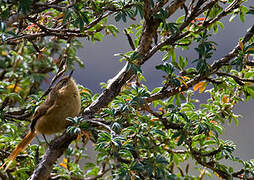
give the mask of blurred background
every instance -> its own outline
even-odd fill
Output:
[[[125,62],[120,62],[118,57],[113,55],[117,53],[126,52],[131,50],[126,37],[123,32],[123,29],[128,27],[131,24],[136,22],[130,20],[126,23],[121,23],[120,33],[115,37],[106,35],[102,42],[91,43],[90,41],[82,40],[83,44],[83,48],[79,49],[78,55],[85,65],[84,68],[77,67],[76,71],[73,73],[78,83],[90,89],[95,93],[99,93],[102,91],[100,85],[101,82],[106,82],[117,74],[125,64]],[[254,130],[253,132],[254,122],[253,118],[254,116],[254,103],[252,99],[248,102],[240,103],[235,107],[234,111],[241,114],[242,116],[239,121],[239,126],[236,127],[235,123],[229,124],[225,123],[225,131],[222,139],[230,139],[236,144],[237,148],[234,155],[244,160],[254,159]],[[254,23],[254,19],[252,15],[247,15],[244,23],[240,21],[239,17],[236,17],[233,22],[229,22],[229,17],[221,21],[225,24],[224,29],[219,28],[219,30],[217,34],[210,38],[217,43],[217,48],[212,59],[214,61],[226,55],[237,45],[239,38],[246,34],[247,29]],[[164,54],[155,54],[151,59],[142,66],[143,75],[148,81],[144,83],[150,90],[155,87],[161,86],[162,78],[163,73],[155,69],[155,65],[161,63],[161,58]],[[189,62],[190,62],[197,58],[197,54],[192,47],[190,49],[185,51],[179,50],[176,51],[176,56],[182,55],[180,56],[188,57]],[[200,95],[200,102],[206,102],[206,96],[205,93]],[[253,0],[248,1],[250,2],[244,4],[248,7],[254,4]],[[180,16],[183,11],[179,11],[172,19]],[[117,25],[114,19],[110,19],[109,23]],[[88,150],[92,153],[93,147],[89,145]]]

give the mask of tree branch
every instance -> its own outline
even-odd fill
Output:
[[[211,66],[211,74],[208,75],[206,76],[197,75],[191,80],[186,83],[188,85],[181,85],[180,87],[181,91],[179,91],[179,88],[173,88],[169,90],[164,90],[166,91],[159,92],[145,99],[147,103],[149,103],[155,100],[167,98],[179,93],[180,92],[185,91],[191,87],[195,84],[205,79],[211,75],[212,74],[214,74],[225,64],[226,64],[232,59],[238,55],[238,52],[240,49],[239,43],[235,48],[224,57],[214,62]],[[244,44],[254,36],[254,24],[249,31],[244,37],[242,41],[243,45]]]
[[[48,9],[48,7],[39,5],[40,4],[35,4],[31,7],[29,8],[33,11],[28,12],[30,13],[26,15],[21,12],[19,12],[10,16],[5,22],[6,27],[8,27],[12,25],[12,24],[21,20],[27,17],[27,16],[42,12],[43,11],[47,9]],[[52,2],[48,5],[53,5],[59,3],[64,0],[56,0]]]
[[[227,76],[232,78],[240,85],[244,85],[243,81],[244,82],[250,82],[254,83],[254,79],[240,78],[240,77],[225,73],[221,72],[220,72],[215,73],[219,76]]]
[[[32,175],[29,179],[30,180],[44,180],[48,179],[49,176],[54,164],[57,160],[64,152],[68,147],[71,142],[76,139],[76,135],[74,134],[73,134],[66,133],[61,136],[52,141],[52,142],[49,147],[49,148],[45,154],[40,161],[40,162],[34,171]]]
[[[131,37],[127,31],[128,30],[124,29],[124,32],[127,37],[127,39],[132,50],[135,50],[135,46]]]
[[[82,115],[85,119],[89,119],[102,108],[107,106],[120,92],[122,87],[128,80],[132,78],[134,74],[131,69],[127,68],[128,63],[126,63],[122,70],[112,79],[108,86],[100,95],[89,107],[85,109]],[[76,137],[76,135],[72,135],[67,133],[54,140],[52,144],[36,168],[33,174],[30,178],[30,180],[39,179],[39,180],[48,178],[55,162],[63,153],[67,149],[69,145]],[[153,39],[157,34],[157,30],[159,26],[160,22],[153,19],[153,18],[146,16],[145,21],[142,32],[139,45],[137,49],[138,54],[145,58],[140,60],[140,64],[142,64],[147,60],[164,45],[172,43],[186,36],[190,32],[186,32],[182,34],[178,34],[169,38],[169,39],[155,47],[151,50]],[[146,99],[147,103],[157,99],[162,99],[179,93],[179,88],[174,88],[167,91],[160,92]],[[239,49],[239,45],[232,53],[223,58],[216,62],[212,66],[212,73],[217,72],[222,65],[224,63],[229,61],[236,56]],[[206,78],[205,76],[197,75],[195,78],[187,82],[187,86],[183,85],[181,87],[181,92],[186,90],[198,82]],[[174,5],[178,5],[176,7],[172,5],[172,12],[170,10],[169,12],[174,13],[182,4],[181,3],[185,1],[176,0]],[[252,33],[247,34],[242,42],[247,42],[248,40],[247,35],[249,38],[253,36],[254,26],[252,32]],[[207,166],[214,169],[214,167],[203,163],[200,159],[197,158],[201,165]],[[179,126],[164,124],[171,128],[179,128]],[[222,173],[222,177],[228,177],[226,175],[224,176]],[[217,171],[216,170],[217,174],[222,172]],[[144,13],[149,14],[148,11]]]
[[[131,69],[127,68],[128,63],[126,63],[122,70],[113,78],[106,89],[101,94],[89,107],[85,109],[82,115],[85,119],[90,119],[97,112],[102,108],[107,106],[113,99],[115,97],[119,94],[122,87],[129,79],[131,79],[134,74]],[[38,178],[47,179],[49,176],[54,163],[57,159],[57,158],[61,156],[70,143],[75,139],[75,135],[65,134],[64,135],[56,139],[53,144],[46,153],[43,157],[30,179],[31,180]],[[140,43],[136,51],[141,55],[143,55],[147,53],[151,47],[153,35],[156,34],[158,27],[160,23],[159,22],[155,22],[149,18],[149,21],[145,22],[142,33]]]

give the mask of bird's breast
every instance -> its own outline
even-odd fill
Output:
[[[53,106],[49,108],[49,109],[46,114],[39,119],[38,120],[35,126],[35,130],[40,133],[43,134],[51,134],[63,131],[69,123],[69,121],[65,119],[68,117],[74,117],[76,116],[80,113],[81,105],[80,97],[79,93],[71,92],[68,94],[61,94],[61,96],[57,98]]]

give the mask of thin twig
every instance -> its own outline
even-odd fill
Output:
[[[254,83],[254,79],[242,78],[239,77],[231,74],[229,74],[222,72],[217,72],[216,74],[219,76],[227,76],[233,78],[238,84],[243,85],[245,84],[242,82],[250,82]]]
[[[128,30],[124,29],[125,34],[127,37],[129,44],[133,51],[134,49],[135,51],[135,46],[131,37],[127,31]]]

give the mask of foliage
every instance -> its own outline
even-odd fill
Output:
[[[70,1],[64,0],[42,1],[9,1],[1,0],[0,5],[0,31],[1,35],[0,56],[0,142],[1,149],[0,158],[3,163],[9,152],[15,147],[29,127],[31,115],[44,100],[41,85],[44,81],[49,82],[49,73],[60,74],[64,71],[75,69],[75,65],[85,66],[76,54],[78,48],[83,47],[79,39],[84,38],[92,42],[103,41],[104,36],[111,35],[117,37],[121,26],[125,26],[125,33],[131,48],[129,52],[117,54],[127,64],[120,73],[105,85],[101,95],[95,93],[79,84],[82,101],[82,114],[78,117],[66,119],[73,124],[65,130],[71,136],[78,136],[71,146],[66,146],[63,158],[58,161],[50,171],[50,178],[73,179],[132,179],[201,179],[206,175],[214,177],[212,173],[224,179],[252,179],[254,175],[254,160],[245,161],[234,156],[235,144],[229,140],[223,140],[224,125],[228,122],[238,125],[239,116],[233,112],[233,108],[241,101],[247,101],[254,98],[253,78],[254,74],[254,26],[251,27],[246,35],[239,39],[239,44],[228,54],[218,60],[213,57],[216,47],[216,42],[211,41],[211,36],[215,36],[218,31],[223,31],[224,26],[221,20],[227,17],[232,21],[238,16],[243,23],[246,18],[253,18],[253,7],[245,7],[242,0],[195,0],[191,1],[179,0],[170,1],[166,0],[88,0]],[[7,172],[0,171],[1,179],[27,179],[34,171],[40,160],[47,150],[46,142],[39,140],[38,145],[30,145],[26,151],[20,155]],[[163,53],[162,62],[154,67],[165,74],[162,86],[150,90],[144,84],[145,78],[142,73],[142,66],[156,53]],[[189,59],[175,54],[176,49],[186,50],[193,45],[198,59]],[[90,161],[86,151],[86,146],[89,139],[93,142],[96,153],[96,160],[83,165],[81,161]],[[206,103],[197,105],[197,93],[207,93],[208,98]],[[242,166],[241,170],[225,165],[225,159]],[[199,168],[200,175],[193,174],[189,166]],[[174,21],[169,17],[179,11],[181,15]],[[113,18],[115,25],[111,24]]]

